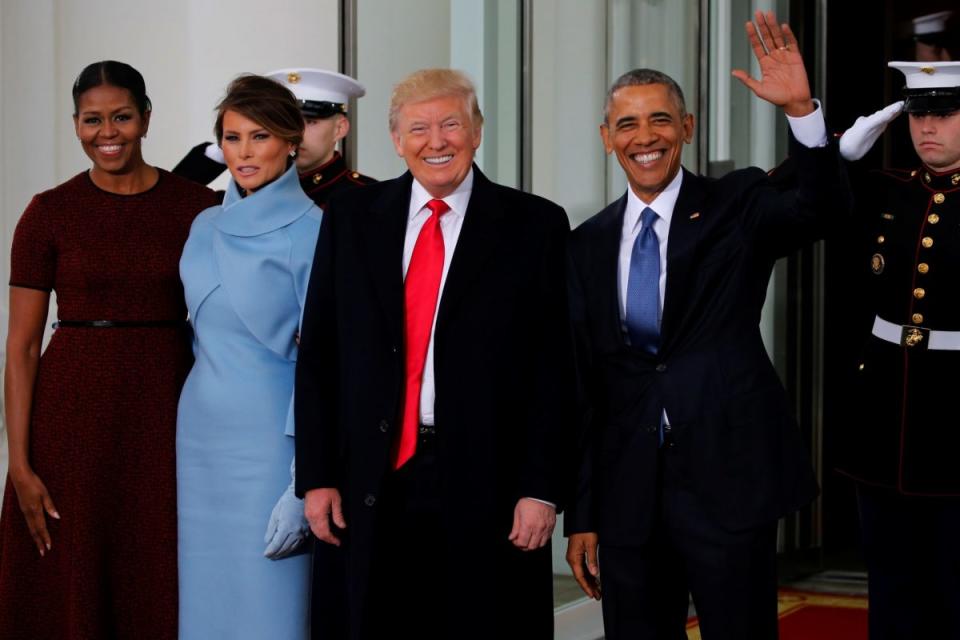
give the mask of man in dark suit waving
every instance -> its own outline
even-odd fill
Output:
[[[667,75],[643,68],[620,76],[609,92],[601,134],[608,153],[615,153],[628,178],[628,193],[579,227],[572,237],[571,297],[584,399],[584,452],[577,492],[564,522],[569,539],[567,558],[586,594],[599,598],[601,574],[606,638],[685,638],[688,593],[692,593],[705,639],[765,639],[777,636],[776,519],[813,499],[817,491],[811,467],[782,386],[760,340],[759,321],[767,284],[776,259],[821,236],[832,219],[849,201],[836,151],[828,145],[822,114],[811,96],[804,66],[790,28],[759,12],[747,30],[763,74],[759,82],[741,71],[734,72],[757,96],[782,107],[790,120],[800,188],[786,193],[774,188],[757,168],[736,171],[719,180],[708,180],[680,168],[681,148],[693,137],[694,117],[686,111],[680,87]]]
[[[565,271],[568,222],[562,209],[548,201],[491,183],[473,163],[483,124],[472,83],[460,72],[443,69],[417,71],[394,87],[389,118],[392,139],[409,169],[403,176],[333,198],[325,212],[305,307],[298,363],[296,395],[297,492],[305,496],[305,510],[322,554],[341,544],[347,566],[346,605],[351,638],[552,638],[552,576],[549,543],[562,493],[560,449],[568,439],[561,429],[570,413],[563,404],[573,388],[573,360],[567,313]],[[475,615],[480,602],[487,613]]]

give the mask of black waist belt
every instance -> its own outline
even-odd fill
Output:
[[[126,321],[94,320],[90,321],[84,320],[58,320],[52,324],[52,329],[67,328],[175,328],[184,327],[188,324],[186,320],[162,320]]]

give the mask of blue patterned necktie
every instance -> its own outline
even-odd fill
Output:
[[[631,344],[652,354],[656,354],[659,346],[659,295],[660,257],[659,240],[652,226],[658,214],[647,206],[640,215],[641,229],[634,242],[631,254],[626,303],[626,324]]]

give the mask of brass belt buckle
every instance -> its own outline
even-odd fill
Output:
[[[929,329],[911,325],[904,325],[902,328],[900,342],[901,346],[923,350],[927,349],[929,342]]]

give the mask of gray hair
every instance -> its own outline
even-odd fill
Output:
[[[678,109],[682,119],[687,114],[683,92],[678,83],[668,75],[656,70],[645,68],[640,68],[626,72],[615,81],[608,91],[604,105],[602,124],[607,124],[611,104],[615,93],[622,88],[632,86],[638,86],[654,84],[660,84],[665,86]]]

